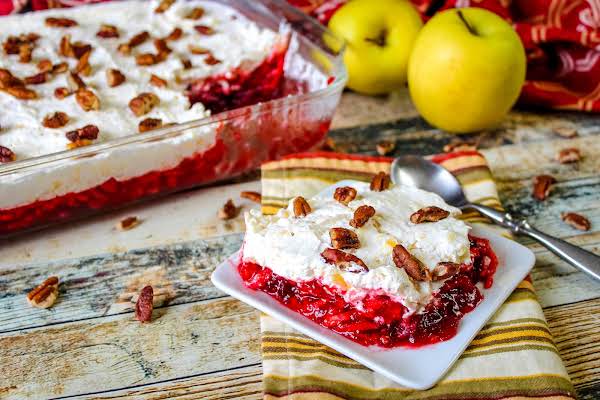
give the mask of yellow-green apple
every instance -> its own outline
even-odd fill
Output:
[[[452,132],[470,132],[490,128],[498,124],[508,112],[517,99],[525,78],[526,62],[524,47],[511,25],[495,14],[480,8],[462,8],[447,10],[435,15],[424,27],[417,38],[410,57],[408,71],[408,82],[410,94],[414,104],[425,120],[438,128]]]
[[[382,94],[391,92],[404,86],[406,82],[408,60],[413,44],[422,25],[419,14],[408,0],[351,0],[337,11],[330,20],[329,27],[332,31],[346,40],[347,46],[344,56],[344,61],[349,73],[348,87],[358,92],[366,94]]]

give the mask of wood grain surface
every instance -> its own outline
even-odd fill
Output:
[[[119,399],[258,399],[262,397],[258,318],[255,310],[222,294],[210,284],[209,275],[217,264],[241,245],[243,224],[239,219],[225,223],[213,217],[220,204],[240,190],[240,185],[230,185],[194,191],[145,206],[144,210],[165,210],[145,215],[147,226],[130,232],[134,239],[117,238],[118,246],[98,242],[94,253],[93,240],[82,235],[85,251],[64,252],[35,250],[31,243],[69,238],[73,241],[87,229],[107,226],[113,214],[88,223],[69,226],[0,244],[0,347],[0,399],[36,398]],[[503,204],[512,212],[527,216],[535,227],[600,253],[600,116],[587,114],[515,111],[497,130],[464,136],[478,141],[492,168]],[[600,286],[534,243],[523,240],[538,256],[533,278],[554,338],[581,399],[600,399]],[[404,92],[385,98],[368,98],[348,93],[343,98],[331,135],[339,151],[374,154],[377,141],[392,140],[398,144],[394,154],[432,154],[457,137],[433,129],[417,116]],[[61,277],[59,302],[48,311],[29,308],[24,294],[50,274]],[[136,294],[145,284],[152,284],[158,292],[153,323],[141,325],[134,320],[132,310]],[[541,173],[552,173],[559,181],[548,200],[541,204],[530,197],[532,177]],[[166,227],[162,242],[160,227],[169,214],[181,225],[202,195],[210,197],[214,209],[200,211],[187,222],[186,235]],[[580,232],[561,222],[560,213],[564,211],[581,212],[593,222],[590,232]],[[560,165],[554,159],[557,151],[566,147],[579,147],[585,158],[577,165]],[[554,131],[558,127],[576,128],[579,137],[564,140]],[[24,249],[31,249],[29,257],[20,257]],[[105,241],[115,240],[107,230]],[[256,181],[242,184],[256,187]]]

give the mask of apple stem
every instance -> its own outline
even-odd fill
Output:
[[[476,35],[478,35],[476,30],[470,25],[464,16],[461,10],[457,10],[457,13],[462,22],[463,22],[471,34],[478,36]]]
[[[378,46],[383,47],[387,44],[386,43],[387,30],[383,29],[378,35],[377,37],[371,38],[365,38],[365,41],[373,43]]]

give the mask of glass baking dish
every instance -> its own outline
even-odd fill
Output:
[[[136,132],[124,137],[70,150],[0,165],[0,238],[5,237],[88,216],[166,194],[230,178],[255,169],[263,162],[291,153],[309,150],[321,144],[324,140],[347,78],[342,59],[343,42],[324,27],[281,0],[214,0],[234,9],[259,25],[280,33],[289,43],[283,67],[286,86],[294,86],[289,95],[217,113],[209,117],[140,134]],[[318,71],[322,79],[308,81],[308,70]]]

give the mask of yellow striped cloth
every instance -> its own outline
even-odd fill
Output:
[[[492,319],[476,337],[449,373],[434,388],[424,391],[416,391],[403,388],[339,353],[299,333],[288,326],[266,315],[261,316],[262,346],[265,399],[311,400],[316,399],[401,399],[405,400],[428,399],[574,399],[575,393],[552,338],[530,281],[522,282]],[[310,153],[291,156],[262,166],[263,213],[272,214],[297,195],[312,196],[334,182],[344,179],[370,180],[375,173],[389,170],[390,162],[389,158],[346,155],[331,153]],[[440,163],[457,176],[469,200],[500,208],[495,184],[484,157],[475,151],[433,156],[434,161]],[[485,219],[475,213],[463,216],[471,223],[486,223]]]

